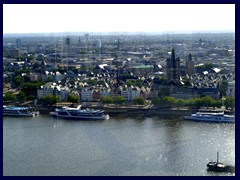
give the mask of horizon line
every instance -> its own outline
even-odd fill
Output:
[[[188,34],[205,33],[235,33],[235,30],[202,30],[198,31],[73,31],[55,32],[18,32],[20,33],[16,32],[12,33],[13,32],[7,33],[3,33],[3,35],[18,35],[35,34],[62,34],[67,33],[65,34],[77,33],[86,34],[88,33],[111,34],[127,33],[132,34],[141,34],[139,33],[148,34],[184,34]]]

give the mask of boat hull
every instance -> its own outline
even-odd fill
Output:
[[[72,116],[64,115],[60,115],[54,112],[50,113],[53,117],[58,118],[68,119],[75,120],[105,120],[109,119],[109,115],[105,115],[97,117],[96,115],[96,117],[92,116],[93,117],[79,116]]]
[[[7,116],[18,117],[32,117],[36,115],[32,114],[9,114],[3,113],[3,116]]]
[[[209,119],[211,118],[207,119],[202,118],[204,119],[202,119],[198,117],[199,118],[197,118],[190,116],[184,116],[185,121],[186,120],[189,120],[201,122],[211,122],[226,123],[233,123],[236,121],[233,119],[219,119],[221,120],[217,119]]]
[[[24,107],[8,106],[10,107],[6,106],[3,105],[3,116],[7,116],[22,117],[32,117],[39,114],[39,112],[38,111],[34,111],[33,108],[29,107]]]
[[[38,113],[40,112],[29,113],[23,114],[25,113],[16,114],[4,113],[3,111],[3,116],[19,117],[33,117],[40,114]]]
[[[209,162],[207,165],[207,169],[208,171],[223,172],[235,172],[235,166],[230,165],[226,165],[222,163],[213,162]]]

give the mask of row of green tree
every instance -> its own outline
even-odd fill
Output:
[[[233,107],[235,107],[235,97],[226,96],[226,97],[219,100],[216,100],[210,97],[211,96],[206,96],[198,98],[191,98],[186,100],[182,99],[177,99],[173,97],[169,96],[163,96],[165,97],[153,99],[152,102],[154,105],[159,106],[187,106],[206,107],[221,107],[223,103],[225,105],[227,109]]]
[[[116,104],[121,105],[125,103],[126,103],[126,99],[123,97],[119,95],[120,96],[112,97],[110,96],[102,97],[101,102],[104,104]],[[40,100],[45,104],[53,104],[61,101],[61,99],[59,95],[56,95],[56,96],[48,94],[49,95],[42,96]],[[78,103],[79,101],[79,96],[73,94],[69,94],[68,98],[66,100],[67,102]],[[133,104],[136,105],[143,105],[145,104],[145,100],[141,97],[135,97],[137,98],[133,99]]]
[[[138,79],[136,80],[129,80],[125,83],[129,86],[134,86],[141,87],[141,86],[143,82],[143,80]]]
[[[205,64],[198,66],[197,65],[197,70],[204,71],[209,71],[214,67],[213,63],[205,63]]]
[[[173,97],[169,96],[165,96],[161,98],[156,98],[152,100],[152,104],[156,106],[189,106],[204,107],[202,106],[209,107],[221,107],[223,103],[226,107],[228,109],[232,107],[235,107],[235,97],[233,97],[227,96],[219,100],[216,100],[210,97],[211,96],[206,96],[198,98],[191,98],[186,100],[182,99],[177,99]],[[7,92],[3,98],[3,102],[9,101],[16,102],[16,101],[20,102],[24,102],[26,100],[33,100],[35,96],[26,96],[24,92],[19,92],[19,94],[15,94],[11,92]],[[119,95],[114,97],[108,96],[104,97],[103,96],[101,100],[103,104],[115,104],[122,105],[126,103],[126,99]],[[49,95],[42,96],[40,100],[42,103],[50,105],[61,101],[61,99],[59,95],[55,95],[47,94]],[[79,101],[79,96],[70,93],[67,99],[66,100],[67,102],[78,103]],[[137,97],[131,102],[135,105],[143,105],[145,104],[145,100],[141,97]]]
[[[16,94],[12,92],[7,92],[3,97],[3,101],[6,102],[23,102],[27,100],[34,100],[34,96],[32,95],[28,95],[28,96],[23,92],[21,91],[17,94]]]
[[[116,104],[121,105],[125,103],[126,103],[126,99],[123,97],[119,95],[114,97],[110,96],[102,97],[101,101],[102,101],[103,104]],[[135,97],[137,98],[134,98],[132,103],[135,105],[144,105],[145,103],[145,102],[144,98],[140,97]]]
[[[34,100],[35,97],[32,95],[28,96],[22,91],[21,90],[18,94],[11,92],[7,92],[3,97],[3,101],[6,102],[19,102],[21,103],[27,100]],[[55,95],[47,94],[49,95],[42,96],[39,100],[45,104],[51,105],[53,104],[61,101],[61,99],[59,95]],[[73,94],[69,94],[69,95],[66,101],[68,102],[77,103],[79,102],[79,96]]]
[[[60,96],[59,95],[55,95],[47,94],[49,95],[42,96],[40,99],[40,101],[46,105],[51,105],[62,101]],[[78,97],[80,96],[70,93],[66,100],[68,102],[74,103],[78,103],[80,98]]]

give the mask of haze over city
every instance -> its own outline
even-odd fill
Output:
[[[215,32],[235,32],[235,4],[76,4],[3,4],[3,34],[14,33],[42,33],[65,32],[131,32],[140,32],[175,33]]]

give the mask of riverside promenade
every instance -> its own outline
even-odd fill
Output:
[[[83,109],[89,108],[90,109],[95,109],[102,110],[106,113],[110,114],[111,115],[124,114],[139,115],[154,116],[161,115],[176,116],[180,116],[189,115],[196,112],[197,110],[196,108],[186,107],[158,107],[151,105],[142,106],[134,105],[121,106],[115,105],[100,105],[96,103],[95,104],[91,103],[76,104],[66,103],[57,103],[59,104],[55,104],[52,106],[37,106],[36,108],[40,113],[45,114],[49,114],[50,112],[55,110],[56,108],[64,106],[76,107],[81,104]]]

